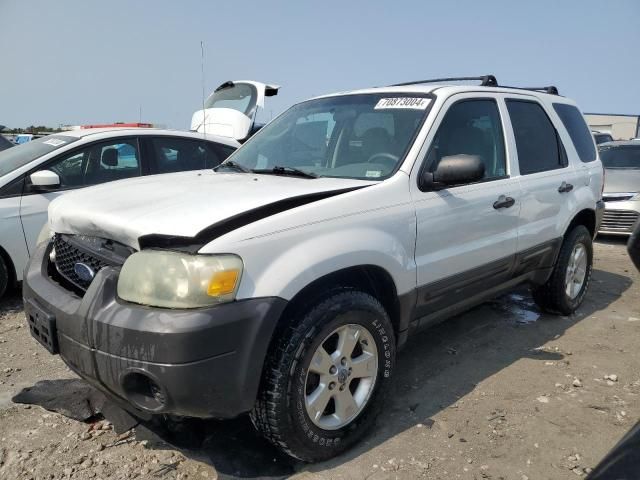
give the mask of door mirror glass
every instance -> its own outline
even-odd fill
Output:
[[[56,173],[49,170],[41,170],[34,173],[30,175],[30,179],[33,186],[37,191],[47,190],[51,190],[60,187],[60,177]]]
[[[442,157],[437,166],[435,172],[424,172],[421,181],[423,190],[436,190],[448,186],[466,184],[476,182],[482,180],[485,174],[485,165],[480,156],[474,155],[459,154],[451,156]]]

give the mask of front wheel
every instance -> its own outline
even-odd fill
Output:
[[[545,284],[533,290],[533,297],[540,308],[548,312],[566,315],[572,314],[581,304],[586,294],[592,273],[593,263],[593,247],[591,234],[584,226],[579,225],[570,232],[564,240],[551,276]]]
[[[395,338],[388,314],[375,298],[365,293],[351,290],[340,290],[306,308],[277,338],[266,362],[261,387],[256,404],[251,416],[254,424],[268,440],[291,456],[304,461],[311,462],[328,459],[347,449],[362,437],[373,423],[382,404],[383,396],[388,387],[395,360]]]

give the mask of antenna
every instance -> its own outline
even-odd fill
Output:
[[[202,39],[200,43],[201,49],[201,72],[202,94],[202,115],[203,137],[206,137],[205,116],[205,85],[204,62],[204,42]]]

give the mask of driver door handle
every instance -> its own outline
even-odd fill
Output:
[[[497,201],[493,203],[493,208],[496,209],[509,208],[515,204],[515,200],[513,198],[508,196],[500,195]]]
[[[573,185],[565,182],[564,180],[558,189],[559,194],[560,193],[567,193],[573,190]]]

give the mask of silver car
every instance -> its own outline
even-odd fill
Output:
[[[640,141],[615,141],[599,145],[599,152],[605,171],[605,183],[603,197],[605,204],[605,210],[603,219],[599,232],[605,234],[615,234],[630,235],[633,231],[640,218]]]

